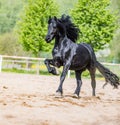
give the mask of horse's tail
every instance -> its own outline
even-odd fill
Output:
[[[105,77],[106,83],[104,86],[108,83],[109,83],[113,86],[115,87],[113,88],[118,88],[118,85],[120,85],[119,77],[108,69],[109,68],[104,67],[102,64],[97,61],[96,62],[96,66],[97,68],[104,77]]]

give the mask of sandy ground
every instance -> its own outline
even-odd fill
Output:
[[[117,89],[114,89],[109,85],[104,88],[106,89],[102,89],[102,85],[104,84],[104,80],[99,80],[97,79],[96,97],[92,97],[91,94],[91,89],[90,80],[88,79],[83,79],[83,84],[81,92],[81,98],[77,99],[72,97],[72,95],[74,91],[76,86],[76,82],[74,78],[66,78],[65,82],[64,83],[64,97],[62,98],[55,98],[55,92],[58,86],[59,82],[59,77],[57,76],[49,76],[17,74],[11,73],[0,73],[0,125],[120,125],[120,88],[116,90]]]

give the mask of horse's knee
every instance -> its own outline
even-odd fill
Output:
[[[48,59],[45,59],[44,62],[45,65],[48,64]]]

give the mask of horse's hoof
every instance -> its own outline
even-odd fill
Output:
[[[56,98],[62,98],[63,97],[61,93],[62,92],[56,92],[55,97]]]
[[[79,98],[79,96],[78,95],[74,93],[73,96],[73,98]]]

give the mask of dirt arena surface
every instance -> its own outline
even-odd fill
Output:
[[[74,78],[66,78],[65,82],[64,83],[64,97],[62,98],[55,98],[55,92],[58,86],[59,82],[59,76],[53,76],[31,75],[23,74],[5,73],[0,73],[0,125],[120,125],[120,86],[118,90],[114,89],[109,85],[106,86],[105,89],[102,89],[103,83],[104,85],[104,80],[99,80],[97,79],[96,97],[92,97],[91,94],[91,89],[90,80],[88,79],[83,79],[83,84],[81,92],[81,98],[77,99],[72,97],[72,95],[74,91],[76,86],[76,82]]]

